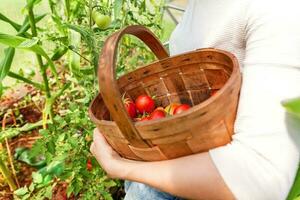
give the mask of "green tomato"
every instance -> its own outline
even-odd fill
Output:
[[[93,19],[97,25],[100,29],[105,29],[109,27],[107,26],[109,26],[111,22],[111,18],[109,16],[98,13],[96,13],[93,15]]]
[[[94,22],[96,17],[96,16],[100,14],[95,10],[93,10],[91,15],[93,20]]]

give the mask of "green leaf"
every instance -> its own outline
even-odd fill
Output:
[[[299,196],[294,199],[295,200],[300,200],[300,196]]]
[[[57,176],[61,174],[62,174],[62,173],[64,170],[64,166],[62,161],[54,161],[50,163],[46,168],[46,174],[54,175]]]
[[[9,71],[11,67],[15,52],[15,50],[13,47],[9,47],[4,50],[4,56],[1,62],[0,63],[0,82],[4,79],[9,72]],[[30,27],[28,17],[26,17],[24,21],[22,26],[16,24],[2,14],[0,12],[0,19],[9,23],[13,25],[18,32],[18,35],[21,35],[27,31]],[[35,20],[37,22],[44,18],[46,15],[47,14],[43,14],[36,17]],[[1,82],[0,89],[2,89],[2,84]],[[41,89],[40,87],[39,89]]]
[[[52,181],[52,177],[50,175],[46,175],[43,180],[43,184],[46,185]]]
[[[31,80],[19,74],[17,74],[11,71],[9,71],[7,75],[12,78],[14,78],[18,80],[22,81],[31,85],[38,89],[42,90],[43,91],[45,90],[44,85],[41,84],[37,82]]]
[[[29,31],[30,26],[29,19],[27,15],[26,17],[21,28],[18,30],[18,34],[16,35],[21,36],[22,36],[22,34],[26,32],[28,29]],[[46,16],[48,15],[46,14],[41,14],[43,15],[39,15],[35,16],[35,23],[37,23],[41,20]]]
[[[8,73],[11,67],[12,62],[14,57],[15,51],[15,49],[11,47],[4,49],[4,55],[2,61],[0,63],[0,81],[2,81]]]
[[[32,174],[33,182],[39,184],[43,182],[43,178],[41,174],[37,172],[33,172]]]
[[[55,61],[60,59],[68,50],[68,48],[63,46],[60,47],[56,49],[55,50],[51,58],[52,61]]]
[[[20,188],[15,191],[14,192],[15,195],[19,196],[19,197],[24,195],[30,191],[28,190],[27,186]]]
[[[18,129],[14,128],[9,128],[1,132],[0,137],[0,143],[1,143],[6,139],[8,139],[16,136],[20,134],[21,133]]]
[[[53,191],[52,192],[52,187],[50,186],[51,187],[47,187],[45,192],[43,196],[43,198],[48,199],[52,199],[52,195]]]
[[[103,181],[103,185],[108,188],[109,188],[113,187],[117,185],[115,181],[111,180],[109,180],[104,182]]]
[[[13,21],[0,12],[0,20],[1,20],[8,23],[17,31],[19,31],[19,30],[21,27],[22,26],[18,24]]]
[[[25,163],[31,166],[35,167],[39,169],[45,166],[46,165],[46,161],[44,156],[40,155],[32,156],[30,156],[31,150],[27,148],[19,147],[21,148],[17,148],[15,153],[14,155],[15,159],[16,159]]]
[[[26,194],[22,197],[22,200],[26,200],[30,198],[31,194],[28,193]]]
[[[20,131],[25,132],[30,131],[43,125],[43,121],[41,119],[40,121],[33,123],[28,123],[23,126],[19,129]],[[49,121],[46,123],[50,123]]]
[[[95,40],[95,36],[93,32],[89,29],[76,25],[65,23],[67,24],[64,24],[67,28],[71,29],[81,34],[81,35],[83,39],[87,45],[91,53],[93,62],[94,69],[95,73],[97,71],[98,63],[99,52],[97,48],[99,46],[95,45],[97,44]]]
[[[48,62],[50,66],[52,72],[56,77],[58,76],[53,62],[49,57],[47,54],[40,45],[36,44],[28,47],[21,47],[24,45],[20,45],[27,40],[27,39],[23,37],[10,35],[2,33],[0,33],[0,43],[7,45],[14,48],[18,48],[34,52],[44,57]]]
[[[3,94],[3,92],[4,88],[1,80],[0,83],[0,98]]]
[[[123,2],[123,0],[115,0],[114,3],[114,15],[115,19],[118,19],[121,13]]]
[[[67,188],[67,197],[71,197],[70,196],[73,192],[74,191],[74,187],[71,185],[70,184]]]
[[[300,118],[300,97],[296,98],[295,98],[287,100],[282,102],[282,105],[286,108],[287,112],[288,112]]]
[[[293,200],[300,195],[300,168],[299,166],[297,173],[297,175],[296,175],[294,183],[289,193],[287,200]]]
[[[54,99],[51,101],[55,102],[54,101],[63,94],[63,92],[71,86],[71,82],[66,82],[68,83],[65,83],[61,89],[54,94],[53,94],[52,98]]]
[[[39,41],[39,39],[37,38],[31,38],[33,39],[28,39],[22,42],[18,47],[19,48],[30,48],[37,44]]]
[[[32,192],[34,191],[34,183],[32,182],[29,187],[29,191]]]
[[[58,31],[64,35],[68,34],[66,32],[66,26],[65,28],[60,17],[55,15],[52,15],[52,19],[55,24],[56,24],[56,29],[57,27]]]

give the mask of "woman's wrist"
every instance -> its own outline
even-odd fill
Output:
[[[138,165],[139,161],[135,161],[126,159],[125,158],[121,158],[117,160],[114,161],[117,162],[113,165],[117,167],[116,168],[114,174],[116,176],[110,176],[111,178],[115,178],[127,180],[131,180],[134,181],[134,171],[137,170]]]

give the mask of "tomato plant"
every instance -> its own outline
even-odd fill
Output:
[[[12,158],[10,152],[0,148],[0,163],[8,171],[15,165],[16,177],[13,173],[7,173],[3,176],[9,177],[13,192],[9,192],[9,188],[1,174],[0,181],[0,189],[2,193],[2,184],[12,199],[12,194],[18,199],[51,199],[56,186],[65,185],[62,197],[73,197],[81,199],[117,199],[115,191],[121,191],[121,182],[109,179],[89,151],[94,126],[91,122],[86,111],[90,102],[97,92],[96,74],[99,54],[105,40],[109,35],[125,26],[133,24],[142,24],[153,30],[160,37],[162,33],[161,25],[164,0],[155,1],[135,0],[122,1],[68,0],[64,1],[56,0],[26,0],[27,4],[24,9],[24,21],[15,21],[6,16],[0,11],[0,20],[12,26],[16,31],[16,35],[5,33],[0,33],[0,42],[8,47],[1,56],[0,69],[0,94],[7,91],[2,82],[7,76],[16,79],[20,82],[31,85],[34,89],[34,95],[28,94],[14,109],[0,110],[0,119],[10,111],[16,119],[16,124],[10,124],[0,133],[0,141],[1,145],[7,142],[16,143],[16,140],[27,141],[26,135],[32,131],[37,135],[33,136],[36,142],[30,142],[31,148],[19,155]],[[140,66],[152,61],[155,56],[138,40],[131,37],[125,37],[122,41],[118,52],[117,77]],[[20,49],[26,49],[35,54],[38,69],[30,76],[26,76],[26,69],[17,72],[11,67],[14,59],[19,59],[14,53]],[[29,123],[24,115],[19,113],[23,105],[34,105],[44,119],[39,118],[37,122]],[[36,173],[25,172],[31,174],[33,181],[27,184],[20,180],[20,185],[16,184],[19,178],[24,176],[22,169],[24,165],[35,168]],[[48,4],[50,11],[40,12],[38,4],[42,2]],[[133,102],[128,104],[128,114],[134,117]],[[33,161],[41,159],[42,165],[38,165]],[[150,118],[144,115],[141,121]],[[38,78],[34,80],[33,76],[37,74]]]

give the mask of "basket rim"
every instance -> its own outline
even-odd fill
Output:
[[[164,59],[155,61],[151,63],[141,67],[139,68],[147,67],[147,66],[155,63],[164,61],[170,59],[196,52],[203,52],[207,51],[210,52],[210,51],[219,53],[224,54],[229,57],[232,61],[233,63],[233,67],[231,75],[224,85],[221,89],[217,91],[215,95],[192,107],[190,109],[176,115],[170,116],[168,117],[155,120],[144,121],[138,122],[133,122],[133,123],[136,127],[140,127],[146,125],[156,125],[162,122],[167,122],[165,121],[171,120],[175,118],[184,118],[191,113],[202,109],[207,106],[221,96],[224,92],[229,86],[230,85],[234,83],[235,77],[236,76],[238,75],[239,71],[239,64],[237,59],[235,55],[225,50],[223,50],[215,48],[200,48],[202,49],[198,49],[169,57]],[[97,118],[94,114],[92,110],[92,106],[100,94],[100,91],[94,98],[91,102],[88,109],[89,116],[94,123],[99,124],[109,125],[113,125],[117,126],[117,124],[113,121],[105,120],[101,120]]]

